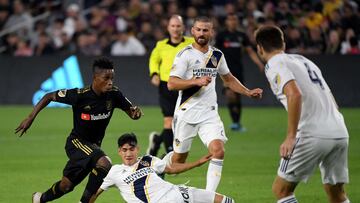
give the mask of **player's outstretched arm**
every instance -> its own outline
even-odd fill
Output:
[[[212,156],[212,154],[209,154],[204,156],[198,160],[194,162],[184,163],[171,163],[171,165],[167,165],[165,168],[164,172],[168,174],[176,174],[184,172],[196,167],[198,167],[202,165],[210,160]]]
[[[29,115],[27,118],[25,118],[15,130],[15,134],[19,132],[20,132],[20,138],[25,132],[26,134],[27,129],[29,128],[39,112],[51,102],[56,100],[56,92],[50,92],[52,93],[48,93],[44,96],[42,98],[36,105],[33,110]]]
[[[212,80],[210,76],[204,76],[190,79],[190,80],[181,79],[181,78],[173,76],[170,76],[167,86],[170,91],[177,90],[182,90],[190,88],[196,86],[202,87],[203,86],[207,86],[211,81]]]
[[[251,98],[255,98],[260,99],[262,96],[263,89],[257,88],[250,90],[243,85],[239,80],[230,73],[226,74],[221,76],[225,86],[240,94],[245,95]]]
[[[138,120],[143,114],[142,110],[137,106],[131,106],[129,110],[126,111],[126,112],[130,118],[132,118],[134,120]]]

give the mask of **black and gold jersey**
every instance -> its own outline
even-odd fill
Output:
[[[73,128],[71,134],[72,135],[100,146],[105,134],[106,129],[112,116],[114,108],[119,108],[125,111],[129,109],[132,105],[130,101],[125,97],[123,95],[117,87],[113,87],[112,90],[101,95],[96,95],[90,86],[80,89],[76,88],[72,89],[68,89],[58,90],[56,93],[56,102],[67,104],[72,106],[73,114]]]

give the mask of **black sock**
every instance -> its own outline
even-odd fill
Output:
[[[227,105],[230,113],[231,118],[233,123],[239,123],[240,119],[241,109],[241,104],[239,103],[230,103]]]
[[[88,182],[84,191],[81,199],[81,203],[87,203],[89,202],[92,195],[96,194],[96,193],[98,189],[101,185],[103,183],[103,179],[105,178],[109,171],[109,169],[102,167],[97,167],[93,169],[89,176]]]
[[[73,190],[73,188],[68,188],[70,189],[65,192],[61,191],[60,188],[60,182],[62,181],[57,181],[59,182],[54,183],[51,188],[50,188],[45,192],[43,193],[41,197],[40,202],[44,203],[45,202],[51,201],[59,198],[65,194]]]
[[[163,133],[157,136],[155,136],[154,141],[154,147],[150,149],[150,150],[149,154],[153,156],[157,156],[157,155],[159,148],[160,150],[161,144],[163,141]]]
[[[162,135],[164,142],[166,153],[168,153],[172,151],[173,151],[173,133],[172,129],[164,129],[162,133]]]

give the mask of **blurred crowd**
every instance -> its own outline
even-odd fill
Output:
[[[253,31],[262,24],[276,24],[284,30],[288,53],[313,54],[360,54],[359,40],[360,36],[360,0],[204,0],[151,0],[147,1],[133,0],[0,0],[0,54],[16,56],[39,56],[53,54],[70,54],[74,53],[88,56],[109,55],[117,56],[144,55],[150,53],[157,41],[167,37],[166,27],[169,17],[174,14],[179,14],[183,16],[186,29],[186,35],[190,35],[190,31],[194,18],[200,15],[205,15],[213,18],[216,33],[224,28],[226,15],[236,13],[239,19],[239,29],[246,33],[254,45]]]

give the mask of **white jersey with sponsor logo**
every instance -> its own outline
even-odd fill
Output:
[[[319,68],[311,61],[300,55],[280,53],[274,56],[270,59],[265,67],[266,76],[271,86],[272,91],[287,110],[287,99],[282,88],[291,80],[295,80],[302,94],[302,104],[301,115],[298,127],[298,136],[311,136],[323,138],[341,138],[348,137],[348,133],[344,121],[342,114],[338,110],[330,89],[325,81]]]
[[[120,193],[124,200],[129,203],[140,203],[144,202],[151,203],[156,203],[166,194],[172,189],[174,185],[161,179],[157,174],[161,173],[165,170],[166,162],[156,157],[150,156],[142,156],[138,162],[131,166],[123,165],[125,164],[117,165],[113,165],[107,176],[105,177],[103,182],[100,188],[106,190],[112,186],[116,186],[120,191]]]
[[[200,87],[196,86],[183,90],[179,91],[179,94],[174,115],[179,116],[187,122],[193,124],[202,122],[208,118],[218,115],[217,110],[217,97],[215,89],[215,83],[217,74],[224,75],[230,72],[223,54],[220,50],[210,46],[208,52],[204,53],[196,49],[191,44],[179,52],[174,61],[170,74],[170,76],[178,77],[185,80],[191,79],[195,77],[208,76],[212,76],[212,81],[206,86]]]

